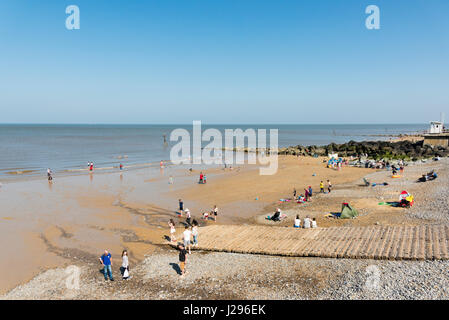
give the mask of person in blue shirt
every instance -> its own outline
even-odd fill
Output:
[[[114,281],[112,273],[112,267],[111,254],[106,250],[105,250],[103,255],[99,258],[100,260],[100,261],[104,267],[104,276],[105,280],[108,280],[108,276],[111,281]]]

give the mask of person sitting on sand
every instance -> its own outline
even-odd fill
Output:
[[[294,223],[294,227],[296,228],[300,228],[300,221],[301,223],[299,216],[300,215],[296,215],[296,217]]]
[[[271,218],[272,221],[280,221],[280,218],[281,212],[280,208],[277,208],[274,214]]]
[[[204,212],[202,218],[206,220],[208,220],[209,216],[209,212]]]
[[[311,222],[311,227],[313,228],[317,228],[317,225],[316,218],[313,218]]]
[[[304,220],[303,224],[303,228],[310,228],[311,226],[311,221],[309,217],[310,216],[306,216],[306,218]]]

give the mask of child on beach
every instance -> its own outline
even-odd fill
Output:
[[[173,184],[174,180],[173,181],[173,176],[170,175],[169,180],[169,184]]]
[[[123,250],[122,255],[122,265],[120,268],[123,280],[125,280],[129,279],[129,263],[127,250]]]
[[[310,185],[308,189],[309,193],[309,197],[311,198],[313,194],[313,191],[311,186]]]
[[[179,254],[179,265],[181,272],[181,276],[184,276],[186,272],[186,267],[187,257],[185,245],[181,244],[178,246]]]
[[[331,184],[330,180],[327,180],[328,186],[328,192],[330,193],[332,188],[332,184]]]
[[[324,185],[322,180],[320,183],[320,193],[324,193]]]
[[[184,247],[189,249],[189,254],[191,254],[191,231],[189,226],[187,224],[185,227],[185,231],[183,233],[183,241]]]
[[[200,172],[199,184],[200,182],[201,184],[204,183],[204,176],[202,172]]]
[[[297,215],[294,222],[294,227],[296,228],[300,228],[300,220],[299,215]]]
[[[170,228],[170,240],[171,242],[175,242],[176,241],[175,232],[176,232],[175,227],[175,221],[174,223],[173,219],[170,219],[169,223],[168,224]]]
[[[198,222],[194,219],[192,223],[193,225],[192,230],[193,242],[193,246],[198,246]]]
[[[313,228],[317,228],[317,225],[316,218],[313,218],[311,222],[311,227]]]
[[[296,198],[297,193],[296,188],[293,188],[293,199],[297,199]]]
[[[106,250],[105,249],[103,255],[99,258],[101,263],[103,266],[103,272],[105,280],[108,280],[108,276],[111,281],[115,281],[114,280],[112,273],[112,267],[111,254]]]

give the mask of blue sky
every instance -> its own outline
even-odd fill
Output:
[[[0,5],[0,123],[189,123],[193,120],[214,123],[414,123],[439,119],[441,111],[449,111],[449,0],[389,0],[299,1],[230,0],[88,1],[81,0],[59,1],[1,0]],[[381,30],[365,29],[365,8],[372,3],[380,7]],[[81,30],[67,30],[65,7],[72,4],[79,5]]]

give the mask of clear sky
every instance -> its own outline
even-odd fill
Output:
[[[445,0],[328,0],[266,0],[160,0],[156,1],[106,0],[39,0],[1,0],[0,5],[0,123],[188,123],[194,120],[212,123],[414,123],[438,120],[442,110],[449,117],[449,1]],[[368,30],[365,26],[365,7],[375,3],[380,9],[380,30]],[[80,30],[67,30],[65,7],[77,4],[80,10]]]

